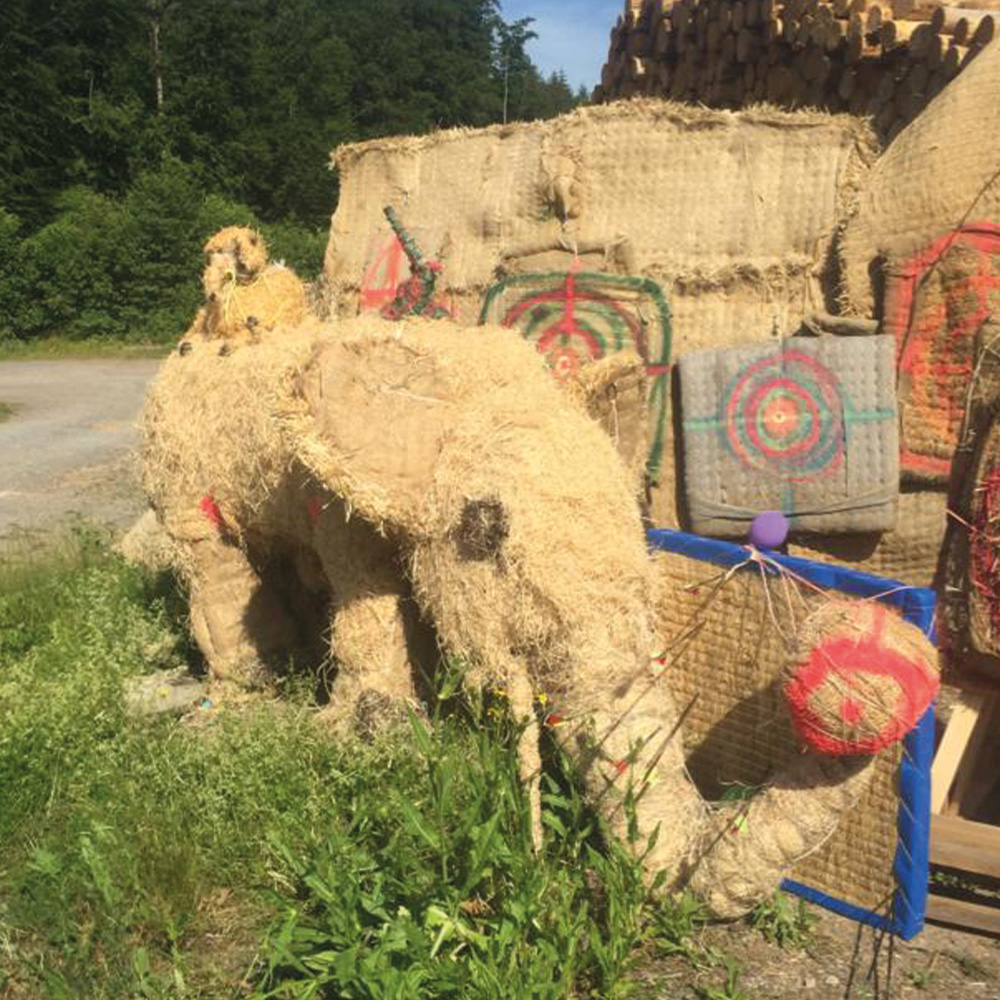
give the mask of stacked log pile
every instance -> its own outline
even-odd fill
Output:
[[[1000,0],[960,0],[962,7],[917,0],[734,0],[625,0],[625,10],[612,31],[609,56],[592,99],[599,102],[645,94],[722,108],[737,108],[764,101],[787,108],[812,107],[873,117],[876,130],[889,140],[908,122],[991,41],[1000,12]]]

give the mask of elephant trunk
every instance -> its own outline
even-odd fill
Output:
[[[769,787],[747,803],[733,803],[709,815],[679,873],[678,884],[690,887],[718,918],[738,918],[774,893],[796,864],[817,850],[834,834],[842,817],[856,803],[868,787],[875,772],[875,756],[827,756],[810,752],[794,760]]]
[[[562,745],[575,762],[589,796],[613,831],[643,859],[651,871],[676,872],[694,848],[695,838],[707,821],[709,810],[686,772],[682,733],[683,719],[662,679],[651,670],[648,663],[630,679],[622,679],[622,670],[595,671],[592,660],[587,671],[577,671],[590,682],[581,688],[579,684],[564,697],[565,719],[557,729]]]

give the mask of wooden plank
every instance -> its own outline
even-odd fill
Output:
[[[953,783],[979,716],[984,697],[977,693],[963,692],[953,709],[932,766],[931,813],[939,813],[944,809]],[[883,80],[884,85],[892,79],[887,75]]]
[[[965,752],[957,770],[948,805],[943,811],[957,813],[963,810],[968,816],[977,804],[974,800],[975,777],[988,742],[992,742],[991,737],[992,718],[995,706],[995,695],[971,695],[969,703],[975,707],[977,714],[975,725],[967,744]]]
[[[1000,878],[1000,827],[970,821],[953,816],[933,815],[931,819],[930,863],[957,869],[975,874]]]
[[[998,908],[932,895],[928,898],[927,917],[932,920],[957,926],[986,932],[995,935],[1000,935],[1000,908]]]

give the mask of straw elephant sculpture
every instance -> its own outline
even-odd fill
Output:
[[[721,917],[740,915],[774,891],[796,861],[822,844],[867,783],[871,757],[806,753],[751,802],[740,822],[704,803],[685,771],[678,713],[664,685],[650,678],[655,641],[650,622],[652,576],[632,473],[587,407],[555,383],[536,351],[506,330],[419,319],[395,321],[363,318],[277,330],[267,341],[222,352],[217,341],[201,341],[167,359],[147,398],[143,419],[144,485],[159,518],[178,548],[190,590],[193,631],[218,685],[251,685],[260,663],[295,640],[295,621],[269,579],[276,559],[295,566],[300,591],[329,599],[329,636],[339,671],[331,692],[331,711],[344,718],[416,697],[407,643],[409,607],[434,624],[440,645],[480,676],[503,679],[515,714],[533,721],[535,696],[543,690],[565,721],[554,733],[579,770],[589,795],[619,835],[627,831],[626,797],[633,797],[640,847],[659,828],[647,865],[666,874],[669,888],[691,887]],[[520,749],[522,773],[529,783],[539,774],[537,723],[531,721]]]

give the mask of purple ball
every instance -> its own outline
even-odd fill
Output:
[[[773,549],[779,547],[786,541],[789,530],[789,521],[780,511],[767,511],[755,517],[751,525],[749,536],[750,543],[760,549]]]

